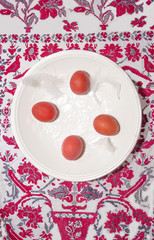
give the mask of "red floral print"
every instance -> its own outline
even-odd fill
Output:
[[[45,240],[52,240],[52,234],[50,233],[48,234],[44,232],[46,231],[42,231],[42,234],[39,236]]]
[[[57,7],[62,6],[63,2],[62,0],[40,0],[38,4],[36,5],[35,5],[34,9],[39,10],[40,12],[40,19],[43,20],[47,19],[50,15],[53,19],[54,18],[59,14],[60,16],[60,13],[64,15],[65,17],[66,13],[64,9],[65,8],[60,9]],[[58,8],[58,12],[57,10]]]
[[[70,34],[68,34],[66,38],[66,42],[73,42],[73,36]]]
[[[135,36],[135,40],[141,40],[142,39],[142,35],[141,35],[140,31],[137,31]]]
[[[7,36],[5,35],[7,34],[4,34],[2,39],[2,43],[6,43],[8,40]]]
[[[147,31],[147,35],[151,38],[149,40],[152,38],[154,34],[153,31]]]
[[[107,177],[106,181],[111,183],[113,189],[115,187],[119,187],[122,188],[120,187],[124,184],[123,182],[123,178],[130,179],[132,179],[134,176],[133,171],[131,170],[126,166],[124,167],[120,167],[119,170],[114,171],[112,174]]]
[[[13,215],[17,209],[17,205],[13,202],[9,202],[11,203],[6,204],[3,209],[0,209],[0,217],[3,218],[8,217],[10,214]]]
[[[29,38],[27,35],[27,34],[23,37],[22,38],[22,42],[24,43],[28,43],[30,39]]]
[[[38,23],[38,18],[32,10],[33,8],[30,9],[30,5],[31,5],[33,1],[26,2],[26,0],[22,1],[13,2],[12,3],[5,0],[1,1],[0,0],[0,4],[6,9],[1,9],[0,12],[0,14],[5,15],[10,15],[11,18],[16,17],[16,18],[24,23],[25,23],[26,27],[24,27],[26,31],[26,32],[30,32],[31,28],[32,29],[31,25],[32,25],[34,21],[36,25],[37,21]],[[20,4],[22,2],[22,9]]]
[[[14,45],[11,45],[9,49],[8,50],[11,55],[13,55],[16,51],[16,49]]]
[[[134,28],[134,26],[140,27],[143,27],[146,23],[146,21],[144,20],[146,17],[147,16],[142,16],[142,17],[138,19],[139,18],[135,18],[132,22],[131,20],[131,24]]]
[[[39,205],[38,208],[32,208],[32,207],[27,205],[26,207],[23,207],[23,209],[19,209],[18,212],[18,214],[17,214],[20,219],[22,219],[26,217],[27,219],[28,217],[26,224],[27,227],[37,228],[38,227],[38,223],[44,222],[43,221],[43,219],[41,215],[40,216],[41,211],[41,207]]]
[[[134,176],[132,169],[131,171],[127,166],[123,169],[122,173],[122,177],[129,179],[132,179]]]
[[[12,34],[12,38],[15,40],[18,40],[18,35],[16,34]]]
[[[130,32],[124,32],[124,36],[127,37],[124,39],[129,40],[130,36]]]
[[[141,1],[139,0],[124,0],[126,1],[119,0],[115,0],[111,2],[110,6],[116,7],[116,16],[118,17],[124,15],[125,13],[132,14],[135,12],[138,13],[140,10],[142,13],[143,9],[143,3],[142,3],[139,5],[138,5],[135,3]]]
[[[133,62],[138,61],[140,60],[141,54],[139,48],[138,49],[139,44],[134,45],[136,44],[133,43],[133,44],[128,43],[125,49],[126,51],[125,50],[125,54],[128,58],[128,60]]]
[[[66,20],[63,20],[63,21],[65,24],[63,28],[65,30],[69,32],[71,32],[73,29],[75,31],[79,29],[78,26],[77,22],[74,22],[70,23]]]
[[[130,240],[128,238],[128,234],[123,235],[125,236],[115,235],[115,236],[113,240]]]
[[[19,235],[24,238],[30,237],[28,238],[30,238],[34,236],[32,229],[23,230],[25,229],[22,227],[20,227],[21,232],[19,232]]]
[[[122,229],[120,225],[121,222],[122,224],[122,222],[128,225],[132,222],[132,217],[126,213],[122,210],[117,213],[113,213],[110,211],[109,211],[107,216],[109,220],[106,222],[105,223],[105,228],[109,228],[110,233],[116,232],[120,232]]]
[[[38,55],[38,49],[37,44],[33,43],[35,44],[30,44],[30,45],[25,51],[23,55],[25,58],[25,60],[32,61],[32,60],[36,60],[36,59]]]
[[[141,221],[142,225],[151,226],[152,222],[152,218],[147,216],[146,211],[145,213],[142,209],[138,209],[133,212],[133,215],[138,223],[139,222]]]
[[[49,34],[46,34],[46,36],[44,42],[47,43],[51,42],[51,38],[50,38]]]
[[[99,236],[101,237],[95,236],[94,235],[94,239],[97,240],[107,240],[104,235]]]
[[[113,174],[112,174],[107,178],[107,182],[110,182],[112,186],[112,188],[116,187],[120,187],[124,184],[123,183],[121,179],[122,175],[121,176],[121,172]]]
[[[112,61],[117,62],[118,58],[122,58],[124,56],[121,54],[122,50],[122,49],[118,44],[114,45],[116,44],[112,44],[108,45],[110,44],[105,44],[104,49],[100,49],[100,54],[105,56],[112,60]]]
[[[84,38],[84,34],[83,33],[79,33],[78,36],[80,40],[80,42],[83,42]]]
[[[9,145],[14,145],[14,148],[17,149],[19,148],[14,137],[15,136],[8,138],[10,137],[8,137],[4,135],[3,136],[3,140]]]
[[[80,50],[80,48],[78,44],[77,43],[75,44],[72,43],[67,45],[68,50]]]
[[[21,175],[28,174],[29,176],[27,178],[28,183],[32,183],[37,184],[37,181],[42,179],[42,177],[41,173],[39,173],[37,168],[35,167],[29,162],[28,163],[24,162],[24,164],[19,166],[17,172]]]
[[[154,60],[154,44],[151,44],[148,49],[148,51],[150,54],[153,60]]]
[[[57,41],[58,41],[59,43],[62,38],[62,34],[56,34]]]
[[[96,38],[94,33],[92,33],[89,39],[89,42],[95,42],[96,40]]]
[[[63,50],[61,47],[60,49],[57,43],[53,44],[51,42],[48,46],[46,43],[44,47],[43,45],[43,48],[40,50],[44,53],[41,54],[41,57],[45,57],[52,54]]]
[[[135,238],[132,239],[135,240],[144,240],[145,238],[144,239],[145,235],[145,232],[139,232]]]
[[[115,33],[112,38],[112,41],[118,41],[119,37],[117,33]]]
[[[96,49],[97,45],[96,44],[92,45],[94,44],[87,44],[89,43],[85,44],[84,48],[82,49],[84,50],[96,52]]]

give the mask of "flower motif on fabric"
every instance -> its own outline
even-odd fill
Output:
[[[139,27],[143,27],[146,23],[145,18],[148,18],[146,16],[142,16],[142,17],[138,19],[139,18],[135,18],[135,19],[131,21],[131,25],[134,27],[135,26]]]
[[[136,3],[140,1],[140,0],[116,0],[112,1],[109,5],[115,7],[116,9],[116,16],[118,17],[124,15],[125,13],[132,14],[135,12],[136,13],[140,12],[139,11],[143,12],[143,3],[142,3],[138,5]]]
[[[131,170],[126,166],[124,167],[120,167],[120,169],[115,171],[108,176],[106,180],[107,182],[111,183],[112,187],[113,188],[117,187],[121,188],[121,187],[124,183],[124,179],[127,180],[125,179],[129,179],[129,180],[133,178],[134,176],[133,171]]]
[[[96,52],[97,44],[92,44],[86,43],[83,49],[84,50],[95,52]]]
[[[54,18],[58,16],[56,15],[59,15],[59,17],[64,16],[66,16],[66,12],[64,7],[60,8],[63,4],[63,1],[61,0],[39,0],[39,3],[33,7],[35,8],[33,9],[40,11],[40,19],[43,20],[48,19],[46,18],[50,17]]]
[[[3,156],[0,152],[0,159],[4,162],[12,162],[17,156],[17,154],[16,153],[12,154],[11,153],[10,151],[6,151],[4,155]]]
[[[63,29],[69,32],[71,32],[73,29],[75,31],[79,29],[78,26],[77,22],[74,22],[70,23],[66,20],[63,20],[63,22],[65,25],[64,24]]]
[[[18,145],[17,144],[14,136],[12,137],[10,137],[3,135],[3,140],[9,145],[13,145],[15,149],[19,149]]]
[[[38,227],[38,223],[44,222],[43,221],[43,219],[41,215],[40,216],[41,211],[41,207],[39,205],[38,208],[34,208],[30,206],[27,205],[26,207],[23,207],[23,209],[19,209],[17,216],[21,219],[24,219],[25,217],[28,218],[27,223],[26,221],[26,226],[29,227],[36,228]]]
[[[133,215],[137,222],[140,222],[140,220],[142,225],[151,226],[152,222],[152,218],[147,216],[146,212],[145,212],[141,209],[136,209],[133,213]]]
[[[71,43],[72,44],[67,44],[67,50],[80,50],[80,48],[78,44],[76,42],[75,44]]]
[[[132,217],[122,210],[117,213],[112,213],[110,210],[107,215],[107,216],[109,220],[106,222],[105,223],[105,228],[109,228],[110,233],[117,232],[123,231],[122,230],[121,224],[124,223],[127,225],[129,225],[132,221]]]
[[[0,3],[4,9],[2,9],[0,10],[0,14],[5,15],[10,15],[11,18],[15,17],[17,18],[25,24],[26,26],[25,28],[26,32],[30,32],[32,28],[32,24],[35,23],[35,25],[38,21],[38,18],[34,12],[32,12],[33,8],[32,10],[31,5],[34,0],[29,1],[23,0],[14,1],[14,3],[13,5],[13,1],[9,2],[5,0],[1,0]]]
[[[126,235],[122,236],[116,234],[113,240],[130,240],[128,239],[129,235],[130,234],[124,234]],[[135,240],[134,238],[133,240]],[[139,240],[139,239],[138,238],[138,240]]]
[[[101,22],[100,26],[102,31],[107,29],[109,20],[112,21],[114,19],[114,15],[110,9],[106,10],[109,5],[107,7],[107,1],[100,1],[99,4],[96,5],[94,0],[93,0],[90,2],[89,2],[86,0],[75,0],[75,1],[79,6],[76,7],[72,10],[75,11],[77,13],[85,13],[85,15],[87,15],[91,14]]]
[[[34,167],[30,162],[26,163],[28,162],[24,162],[24,164],[19,166],[17,172],[21,175],[26,175],[27,177],[28,184],[29,183],[37,184],[37,181],[42,179],[42,175],[41,174],[36,167]]]
[[[26,48],[25,53],[24,51],[23,55],[25,58],[25,60],[32,61],[32,60],[36,60],[36,59],[38,55],[38,49],[37,44],[33,43],[35,44],[30,44],[30,46]]]
[[[48,234],[44,232],[46,231],[42,231],[42,234],[39,236],[45,240],[52,240],[52,234],[50,233]]]
[[[148,47],[145,47],[147,48],[143,50],[146,51],[148,48],[148,55],[150,55],[151,59],[154,60],[154,44],[149,45]]]
[[[45,46],[43,46],[41,50],[42,52],[43,53],[39,56],[44,57],[45,57],[57,52],[64,50],[61,48],[60,49],[57,43],[53,44],[51,42],[48,46],[48,44],[45,44]]]
[[[107,57],[112,60],[112,61],[117,62],[118,58],[122,58],[123,57],[122,52],[122,48],[117,44],[105,44],[104,49],[100,49],[100,54],[101,54]]]
[[[134,61],[139,61],[141,56],[141,55],[140,51],[138,47],[139,47],[139,44],[136,44],[136,46],[133,42],[133,44],[128,43],[125,49],[126,50],[125,53],[126,57],[127,55],[128,61],[136,62]]]
[[[94,235],[94,240],[107,240],[104,235],[99,236],[101,237],[95,236]]]
[[[34,237],[34,235],[32,229],[28,229],[26,230],[22,227],[20,227],[21,232],[19,232],[19,235],[24,238],[28,238],[29,236],[29,238]]]

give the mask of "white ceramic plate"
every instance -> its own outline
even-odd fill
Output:
[[[139,98],[135,88],[132,82],[122,69],[116,64],[107,58],[93,52],[73,50],[75,51],[66,51],[57,53],[47,57],[30,69],[19,86],[15,94],[12,106],[12,126],[17,143],[24,154],[34,165],[47,174],[57,178],[73,181],[85,181],[95,179],[107,174],[119,166],[128,156],[134,147],[138,137],[141,125],[141,110]],[[70,135],[79,135],[84,139],[86,148],[84,154],[76,161],[71,161],[67,160],[62,156],[61,149],[61,145],[65,137]],[[98,115],[104,113],[112,115],[120,122],[120,133],[111,137],[102,136],[93,130],[93,119]],[[58,119],[56,121],[48,123],[43,123],[36,120],[31,113],[31,109],[34,104],[40,101],[49,101],[56,104],[60,112]],[[72,93],[69,87],[69,82],[70,76],[77,70],[85,70],[91,75],[91,90],[87,95],[79,96]]]

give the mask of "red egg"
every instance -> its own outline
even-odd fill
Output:
[[[76,159],[80,158],[84,151],[84,142],[82,138],[78,136],[74,135],[71,135],[64,139],[64,140],[62,144],[62,153],[65,158],[69,160],[78,160]]]
[[[99,133],[103,135],[112,136],[112,135],[116,135],[120,130],[120,126],[117,120],[113,117],[109,115],[103,114],[102,114],[98,116],[94,119],[93,124],[95,130]]]
[[[43,101],[44,102],[39,102],[35,104],[32,108],[32,113],[34,117],[38,120],[42,122],[48,122],[53,121],[57,118],[58,114],[58,110],[56,106],[52,103]]]
[[[70,87],[73,92],[78,95],[80,95],[87,94],[90,90],[90,75],[85,71],[78,70],[80,71],[76,71],[72,76],[70,80]]]

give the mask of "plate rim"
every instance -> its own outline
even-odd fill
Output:
[[[29,161],[36,167],[47,174],[52,177],[69,181],[79,181],[77,182],[85,181],[89,181],[97,179],[107,175],[107,174],[111,173],[119,167],[122,163],[126,161],[127,158],[131,153],[136,143],[140,133],[142,120],[142,111],[141,104],[137,90],[134,85],[131,79],[127,74],[119,65],[108,58],[95,52],[88,51],[84,50],[65,50],[50,55],[46,57],[38,62],[28,70],[28,72],[21,78],[20,82],[17,87],[11,106],[11,125],[15,139],[20,149],[27,159]],[[41,163],[37,161],[37,159],[32,155],[31,155],[30,151],[26,151],[27,147],[24,143],[20,134],[19,128],[16,123],[16,113],[17,111],[15,106],[19,102],[17,101],[18,97],[22,94],[23,87],[24,89],[23,79],[33,72],[38,68],[50,60],[59,57],[69,55],[75,55],[73,54],[92,56],[94,56],[100,59],[104,58],[104,60],[114,65],[122,72],[125,76],[131,85],[136,97],[138,108],[138,125],[136,131],[134,135],[134,140],[125,155],[122,157],[120,162],[111,167],[103,174],[102,173],[97,171],[97,174],[94,173],[93,176],[90,177],[91,174],[87,174],[80,177],[80,175],[76,176],[76,175],[67,174],[67,177],[64,173],[60,173],[59,177],[57,175],[58,171],[52,170],[52,172],[50,168],[50,170]]]

